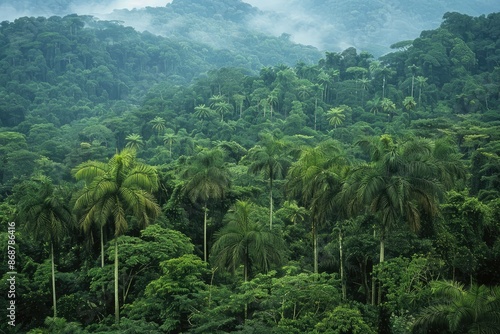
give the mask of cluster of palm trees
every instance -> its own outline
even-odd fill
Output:
[[[97,229],[101,245],[101,266],[104,267],[104,248],[105,232],[109,226],[114,230],[114,283],[115,305],[115,321],[119,323],[118,260],[118,237],[124,234],[128,231],[131,216],[142,228],[154,221],[160,213],[160,209],[153,194],[157,190],[159,185],[156,170],[152,167],[141,163],[136,160],[136,150],[126,147],[124,150],[116,154],[107,162],[91,161],[85,162],[76,167],[73,172],[76,179],[84,182],[84,187],[75,198],[73,209],[68,204],[68,198],[71,194],[63,194],[62,188],[54,186],[51,180],[44,176],[37,176],[21,184],[19,191],[20,199],[18,203],[20,220],[26,223],[26,230],[38,240],[43,240],[49,242],[52,273],[52,288],[54,317],[57,317],[57,308],[55,282],[54,247],[69,231],[75,227],[74,222],[78,219],[78,224],[87,235],[94,235]],[[73,213],[77,213],[77,219]]]
[[[419,138],[395,139],[388,135],[362,140],[357,143],[359,153],[367,162],[355,164],[349,159],[339,143],[331,140],[301,150],[297,160],[291,164],[289,144],[268,134],[263,134],[259,145],[248,151],[246,157],[249,173],[260,174],[268,181],[269,195],[269,217],[265,218],[266,210],[247,200],[237,200],[225,217],[225,226],[215,234],[211,255],[214,266],[234,271],[242,265],[244,280],[248,280],[252,268],[265,271],[282,262],[284,245],[278,229],[273,229],[273,198],[274,180],[285,177],[284,190],[303,215],[303,220],[310,222],[314,257],[313,271],[318,274],[318,228],[361,214],[373,214],[377,219],[378,225],[376,230],[380,243],[380,262],[384,261],[387,236],[395,224],[407,224],[414,230],[418,230],[422,214],[432,218],[437,212],[439,203],[445,191],[464,175],[459,156],[451,144],[443,140],[433,141]],[[64,235],[64,231],[74,219],[73,212],[77,214],[79,225],[85,233],[98,235],[101,243],[101,266],[104,266],[104,243],[106,231],[114,230],[114,268],[115,322],[119,322],[118,274],[119,236],[127,232],[131,219],[141,228],[152,222],[161,214],[153,193],[160,187],[155,168],[138,162],[134,148],[127,147],[106,162],[90,161],[81,164],[73,170],[75,178],[83,183],[83,188],[74,199],[73,210],[65,204],[59,190],[45,177],[34,178],[22,186],[19,212],[23,221],[29,222],[29,230],[36,237],[48,241],[51,249],[54,313],[56,317],[56,302],[53,246]],[[209,261],[207,224],[209,203],[224,198],[230,188],[231,178],[225,162],[225,152],[219,148],[202,150],[196,155],[186,160],[181,174],[183,194],[203,210],[203,259]],[[342,227],[337,223],[339,234],[340,252],[342,252]],[[341,277],[345,299],[345,281],[341,261]],[[375,289],[372,289],[372,303],[375,303]]]
[[[452,187],[456,180],[464,177],[464,169],[452,144],[443,140],[434,141],[418,138],[410,138],[398,141],[387,135],[360,141],[356,144],[368,162],[359,164],[353,164],[342,149],[340,144],[334,141],[326,141],[315,147],[306,148],[301,151],[297,161],[290,163],[287,144],[271,135],[262,135],[260,144],[249,150],[244,160],[249,160],[249,173],[259,173],[268,180],[269,198],[269,231],[273,231],[273,197],[274,179],[286,177],[285,188],[288,197],[295,200],[306,212],[307,219],[310,223],[314,256],[313,264],[314,272],[318,273],[318,228],[361,214],[372,214],[377,218],[378,224],[376,231],[380,242],[380,263],[385,260],[385,243],[392,227],[398,224],[406,224],[414,230],[418,230],[422,214],[432,218],[437,212],[439,203],[446,191]],[[223,152],[215,150],[200,153],[200,157],[196,159],[202,168],[195,166],[190,172],[196,171],[189,179],[185,188],[189,197],[194,201],[200,201],[205,212],[204,229],[204,253],[207,260],[206,217],[206,202],[210,199],[221,199],[229,184],[229,177],[223,167]],[[220,251],[225,248],[217,238],[215,249],[211,252],[217,263],[232,263],[234,269],[235,261],[242,256],[233,251],[233,262],[229,261],[230,254]],[[240,203],[231,210],[236,212],[244,207],[249,210],[244,204]],[[234,222],[235,226],[245,226],[250,223]],[[342,232],[338,225],[340,237]],[[222,236],[220,231],[217,236]]]

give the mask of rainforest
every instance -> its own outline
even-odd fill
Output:
[[[91,15],[27,16],[0,23],[0,178],[1,310],[0,331],[7,333],[324,333],[347,334],[394,333],[500,333],[500,13],[474,16],[448,11],[437,28],[423,31],[417,38],[388,45],[391,51],[380,56],[353,47],[324,53],[314,47],[294,43],[289,35],[274,36],[237,28],[240,20],[256,10],[240,1],[210,1],[190,2],[177,0],[163,8],[129,12],[136,20],[147,13],[160,26],[173,28],[161,35],[137,30],[117,20],[101,20]],[[174,28],[184,16],[183,34]]]

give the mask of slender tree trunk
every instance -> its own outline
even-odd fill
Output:
[[[207,211],[208,211],[207,207],[207,203],[205,203],[204,212],[204,261],[207,262]]]
[[[376,287],[376,279],[374,271],[374,264],[372,264],[372,273],[371,292],[371,304],[374,305],[375,305]],[[376,230],[374,227],[373,234],[374,240],[376,237]]]
[[[370,289],[368,284],[367,269],[367,261],[365,257],[363,260],[363,262],[360,262],[360,270],[362,274],[362,282],[365,294],[365,303],[368,304],[370,303]]]
[[[317,128],[317,100],[318,100],[316,96],[315,101],[314,117],[314,129],[316,132]]]
[[[115,323],[118,324],[120,319],[119,316],[119,301],[118,278],[119,280],[118,271],[118,245],[117,238],[115,235],[115,248],[114,252],[115,257],[114,262],[114,291],[115,297],[114,295],[115,303]]]
[[[344,276],[344,272],[343,253],[343,244],[342,246],[343,240],[342,236],[342,232],[340,229],[339,234],[339,247],[340,267],[340,273],[342,288],[342,299],[346,301],[346,289],[347,291],[346,285],[346,281]]]
[[[313,242],[314,262],[314,273],[317,274],[318,272],[318,243],[317,230],[316,223],[313,218],[312,227]]]
[[[244,262],[244,282],[246,283],[248,280],[248,268],[249,264],[248,253],[248,246],[245,247]],[[244,309],[244,321],[246,322],[248,314],[248,303],[245,302]]]
[[[104,268],[104,237],[103,226],[101,223],[100,230],[100,239],[101,257],[101,268]],[[105,299],[105,282],[103,282],[102,286],[102,290],[103,302]]]
[[[52,281],[52,285],[53,305],[53,315],[55,319],[57,316],[57,302],[56,293],[55,276],[54,249],[53,242],[51,242],[51,263]]]
[[[376,279],[373,270],[372,271],[372,275],[371,292],[371,304],[374,305],[375,305],[376,293]]]
[[[103,230],[103,226],[101,223],[100,230],[100,238],[101,256],[101,268],[105,267],[104,266],[104,239],[103,241],[104,234]]]
[[[385,87],[386,79],[384,74],[383,78],[382,93],[382,99],[386,98],[385,97]]]
[[[412,78],[411,91],[411,97],[414,97],[414,80],[415,76],[413,75],[412,74]]]
[[[380,264],[384,262],[385,256],[385,233],[382,232],[381,234],[380,245]],[[380,283],[381,282],[378,282],[379,286],[378,295],[378,304],[380,304],[382,300],[382,287]]]
[[[269,198],[270,204],[270,214],[269,219],[270,225],[270,229],[272,229],[273,221],[273,186],[272,177],[270,177],[270,194]]]

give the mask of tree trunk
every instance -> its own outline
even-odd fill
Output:
[[[51,244],[51,262],[52,280],[52,284],[53,304],[53,315],[55,319],[57,316],[57,308],[56,299],[57,301],[56,294],[55,276],[55,272],[54,253],[54,247],[52,241]]]
[[[315,102],[314,117],[314,129],[316,132],[317,128],[317,98],[315,98]]]
[[[204,261],[207,262],[207,210],[207,203],[205,203],[204,212]]]
[[[119,294],[118,285],[118,247],[117,238],[115,235],[115,246],[114,273],[114,280],[115,308],[115,323],[118,324],[119,322],[119,297],[118,292]]]
[[[373,270],[372,271],[372,275],[371,292],[371,304],[374,305],[375,305],[376,287],[376,279]]]
[[[313,242],[314,262],[314,273],[317,274],[318,272],[318,246],[317,229],[315,221],[313,219],[312,226],[312,232]]]
[[[415,76],[413,74],[412,76],[411,91],[411,97],[414,97],[414,80]]]
[[[384,262],[385,256],[385,239],[384,234],[386,234],[382,232],[381,234],[380,245],[380,264]],[[378,300],[378,304],[380,304],[382,300],[382,287],[379,281]]]
[[[249,265],[248,246],[245,247],[244,262],[244,282],[246,283],[248,280],[248,267]],[[245,302],[244,309],[244,321],[246,322],[248,315],[248,304],[249,303]]]
[[[339,234],[339,247],[340,267],[340,273],[342,288],[342,299],[345,300],[346,300],[346,289],[347,291],[346,285],[346,281],[344,275],[344,271],[343,254],[343,250],[342,241],[343,243],[342,236],[342,232],[340,229]]]
[[[272,177],[270,177],[270,194],[269,198],[270,204],[270,214],[269,219],[270,225],[270,229],[272,229],[273,221],[273,186]]]
[[[101,256],[101,268],[105,267],[104,266],[104,242],[103,237],[104,233],[103,230],[103,226],[101,223],[100,230],[100,238]]]

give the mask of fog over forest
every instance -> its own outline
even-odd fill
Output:
[[[400,41],[414,39],[423,31],[437,28],[446,12],[458,12],[473,16],[477,16],[500,10],[500,4],[495,0],[453,1],[444,0],[438,1],[422,1],[411,3],[406,3],[399,0],[383,1],[308,0],[304,1],[290,0],[278,0],[268,1],[262,0],[249,0],[245,2],[261,10],[247,24],[249,29],[276,36],[288,33],[292,41],[300,44],[311,45],[322,51],[340,51],[353,46],[361,51],[367,51],[377,56],[390,52],[389,45]],[[38,3],[32,4],[28,1],[5,1],[0,1],[0,20],[11,20],[23,16],[39,16],[64,15],[73,13],[91,15],[107,20],[122,19],[125,25],[129,25],[140,31],[147,30],[155,34],[159,33],[144,14],[141,21],[133,20],[123,20],[123,16],[117,17],[115,10],[125,9],[130,10],[152,7],[162,7],[172,2],[172,0],[120,0],[105,2],[100,1],[75,3],[77,1],[58,2],[59,7],[67,9],[54,12],[54,6]]]

